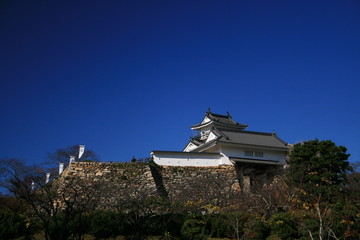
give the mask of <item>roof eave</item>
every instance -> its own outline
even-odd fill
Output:
[[[269,165],[274,165],[281,166],[285,165],[285,163],[278,161],[271,160],[259,159],[243,158],[233,157],[229,157],[229,159],[235,161],[235,162],[246,163],[252,164]]]
[[[214,122],[213,121],[209,121],[209,122],[199,124],[191,126],[191,129],[194,130],[200,129],[207,126],[212,125],[210,124]]]
[[[191,152],[196,152],[203,151],[212,147],[216,145],[218,141],[218,139],[213,139],[215,140],[212,140],[190,151]]]

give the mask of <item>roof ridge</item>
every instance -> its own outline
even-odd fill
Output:
[[[216,134],[221,135],[217,137],[219,138],[218,139],[222,138],[222,137],[226,139],[226,140],[230,140],[229,137],[230,136],[228,136],[219,129],[215,127],[214,126],[213,130],[215,133]]]
[[[285,145],[288,145],[288,143],[284,141],[277,136],[277,134],[273,134],[274,137]]]
[[[227,118],[228,119],[232,117],[228,114],[229,115],[225,115],[209,112],[207,112],[207,115],[209,115],[217,117]]]

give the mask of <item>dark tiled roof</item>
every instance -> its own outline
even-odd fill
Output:
[[[241,144],[270,147],[279,148],[288,148],[287,143],[286,143],[279,138],[274,134],[270,133],[254,132],[250,131],[238,130],[220,129],[215,129],[222,133],[222,138],[218,139],[222,142],[233,143]]]
[[[217,139],[213,139],[213,140],[207,142],[199,146],[191,151],[189,152],[200,152],[206,149],[215,145],[215,143],[216,145],[218,140]]]
[[[209,118],[215,122],[224,123],[222,124],[236,125],[240,125],[240,124],[236,122],[232,119],[230,115],[226,115],[226,116],[224,115],[216,114],[209,112],[208,111],[207,115]]]
[[[206,114],[206,115],[213,123],[213,125],[221,127],[230,127],[235,128],[244,129],[248,127],[246,124],[241,124],[233,120],[229,113],[227,114],[229,115],[223,115],[212,113],[208,111]],[[209,123],[200,124],[202,123],[195,125],[192,126],[192,128],[194,128],[199,127],[199,126],[208,124]]]
[[[229,157],[232,160],[236,162],[246,163],[251,164],[270,165],[283,165],[285,164],[278,161],[271,160],[259,159],[247,158]]]
[[[205,141],[203,140],[198,139],[200,138],[191,138],[190,141],[191,142],[198,146],[202,144],[204,144]]]

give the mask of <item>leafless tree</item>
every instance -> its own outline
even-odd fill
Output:
[[[42,224],[46,239],[59,239],[57,240],[67,239],[70,235],[70,225],[72,220],[76,217],[95,208],[97,204],[97,199],[95,196],[95,190],[99,188],[93,185],[89,186],[86,182],[79,178],[59,179],[55,179],[47,183],[45,181],[45,173],[44,169],[34,166],[27,166],[23,161],[16,159],[1,160],[0,175],[1,179],[0,184],[8,190],[15,198],[25,202],[30,206],[31,212]],[[74,238],[81,239],[82,235],[78,235]]]
[[[52,153],[48,153],[46,159],[47,157],[48,162],[46,163],[64,163],[66,168],[67,165],[68,167],[70,157],[72,156],[76,157],[73,159],[76,161],[85,161],[98,162],[99,158],[95,152],[91,149],[85,149],[85,150],[80,159],[78,158],[79,154],[79,145],[73,145],[68,147],[58,149],[54,152]]]

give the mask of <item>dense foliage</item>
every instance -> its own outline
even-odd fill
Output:
[[[338,146],[330,140],[324,141],[319,141],[318,139],[296,144],[291,153],[290,158],[288,161],[289,167],[287,173],[287,181],[289,185],[298,188],[302,190],[312,197],[321,195],[329,200],[335,197],[338,192],[341,191],[346,182],[346,173],[352,169],[347,159],[350,155],[346,153],[346,148],[342,146]]]
[[[36,180],[38,170],[22,166],[19,161],[10,161],[12,169],[4,169],[7,165],[2,166],[2,177],[7,181],[5,185],[14,193],[14,197],[0,197],[0,239],[30,239],[36,233],[41,233],[51,240],[62,240],[69,239],[84,240],[85,236],[97,239],[114,239],[122,235],[119,239],[139,239],[187,240],[196,239],[201,240],[210,238],[223,239],[244,239],[273,240],[338,239],[345,240],[360,239],[360,174],[356,170],[352,173],[345,147],[339,146],[330,141],[315,140],[295,145],[288,161],[289,166],[283,175],[278,175],[271,185],[265,185],[258,189],[254,188],[249,192],[241,192],[236,199],[236,204],[224,206],[212,205],[204,201],[189,199],[176,201],[160,197],[142,196],[138,198],[125,199],[116,209],[99,210],[92,191],[96,186],[87,187],[80,181],[69,183],[67,192],[59,192],[56,184],[38,185],[37,191],[31,190],[31,182]],[[60,207],[54,204],[60,195],[64,204]],[[80,184],[87,192],[82,192],[77,188]]]
[[[10,239],[19,237],[24,236],[28,236],[30,233],[28,227],[29,229],[29,224],[30,224],[25,217],[15,213],[3,210],[0,210],[0,239]]]

